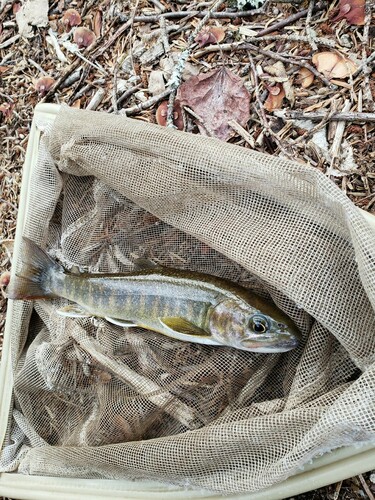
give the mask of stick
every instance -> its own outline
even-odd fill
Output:
[[[304,120],[319,121],[325,118],[329,121],[339,121],[362,122],[375,122],[375,113],[346,112],[335,112],[331,115],[327,118],[327,113],[325,112],[309,112],[293,111],[275,110],[274,112],[275,116],[285,119],[289,120]]]
[[[169,12],[160,14],[152,15],[143,15],[134,17],[134,22],[148,23],[149,22],[154,23],[158,23],[163,16],[166,19],[173,19],[177,20],[182,19],[186,17],[195,17],[202,18],[206,17],[209,11],[198,11],[185,11]],[[263,8],[246,11],[228,12],[227,11],[221,12],[217,12],[213,13],[211,17],[215,19],[235,19],[241,17],[245,18],[265,13]],[[121,18],[122,22],[128,22],[129,18],[128,16],[124,16]],[[304,16],[299,16],[294,20],[298,19]]]
[[[257,71],[251,54],[249,54],[250,63],[254,79],[254,85],[255,95],[259,110],[255,106],[255,109],[263,126],[269,135],[273,137],[280,150],[287,158],[291,159],[290,154],[286,151],[281,142],[279,138],[270,127],[261,99],[259,91],[259,83]]]
[[[228,120],[228,125],[241,137],[249,144],[252,149],[256,148],[255,147],[255,143],[253,137],[235,120]]]
[[[337,126],[335,135],[330,151],[332,158],[330,167],[327,172],[327,175],[330,175],[330,172],[337,162],[340,156],[340,148],[342,141],[345,129],[346,123],[341,120]],[[350,110],[351,104],[349,100],[346,100],[343,107],[343,111],[344,113]]]
[[[251,51],[262,54],[270,58],[294,65],[307,68],[318,78],[322,80],[328,88],[332,89],[334,87],[329,80],[325,77],[312,66],[308,63],[301,60],[293,59],[271,51],[262,49],[250,43],[228,43],[226,44],[222,44],[219,46],[215,45],[211,45],[201,50],[194,53],[194,57],[198,58],[210,52],[215,52],[243,50]]]
[[[148,100],[133,106],[122,110],[120,111],[128,116],[129,116],[133,115],[143,110],[147,109],[151,107],[156,103],[160,101],[169,96],[172,90],[172,89],[169,88],[160,94],[149,99]]]
[[[308,14],[308,9],[304,9],[292,15],[287,18],[264,29],[259,32],[258,36],[266,35],[275,31],[278,31],[284,27],[294,23],[296,21]],[[313,9],[313,13],[316,13],[324,8],[323,4],[319,4]]]
[[[306,31],[309,42],[313,51],[316,51],[318,48],[316,43],[315,42],[316,35],[314,31],[311,27],[310,24],[312,16],[315,0],[310,0],[306,20]]]
[[[117,107],[118,107],[125,101],[135,93],[141,88],[142,88],[142,83],[140,83],[136,85],[135,86],[128,89],[117,99]],[[108,113],[111,113],[114,109],[112,106],[108,109]]]
[[[103,99],[106,93],[105,89],[103,88],[99,88],[91,99],[87,106],[86,107],[87,110],[95,110],[101,102]]]
[[[363,487],[365,491],[369,498],[369,500],[375,500],[374,496],[368,486],[364,479],[362,474],[358,474],[360,475],[358,476]]]

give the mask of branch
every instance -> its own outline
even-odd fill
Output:
[[[290,120],[303,120],[320,121],[327,118],[327,121],[339,121],[362,122],[375,122],[375,113],[349,112],[335,112],[331,114],[327,117],[327,112],[308,112],[294,111],[274,110],[274,115],[283,119]]]

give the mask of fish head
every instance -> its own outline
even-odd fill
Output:
[[[298,346],[300,337],[300,333],[291,319],[275,306],[272,312],[272,316],[263,310],[260,310],[240,301],[229,299],[221,302],[212,308],[209,315],[208,324],[208,328],[211,334],[216,340],[225,345],[231,346],[248,351],[264,353],[275,353],[288,351]]]

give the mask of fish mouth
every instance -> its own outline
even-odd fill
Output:
[[[293,336],[282,335],[281,338],[260,340],[258,339],[246,339],[241,342],[241,349],[255,352],[266,353],[277,353],[286,352],[295,348],[299,346],[299,340],[297,337]]]

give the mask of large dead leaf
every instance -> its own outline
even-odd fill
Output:
[[[339,21],[344,18],[352,25],[365,25],[365,0],[340,0],[339,5],[339,14],[331,21]]]
[[[180,86],[178,93],[178,98],[182,105],[190,107],[199,118],[198,126],[202,135],[212,135],[225,141],[234,135],[233,129],[228,125],[228,121],[232,120],[236,120],[241,126],[245,126],[250,116],[249,110],[250,102],[250,96],[242,81],[242,79],[225,67],[221,67],[204,74],[200,74],[191,78]]]
[[[357,70],[357,65],[351,60],[343,55],[336,52],[325,51],[317,53],[313,56],[312,61],[318,70],[320,72],[329,79],[336,78],[346,78],[352,74]]]

